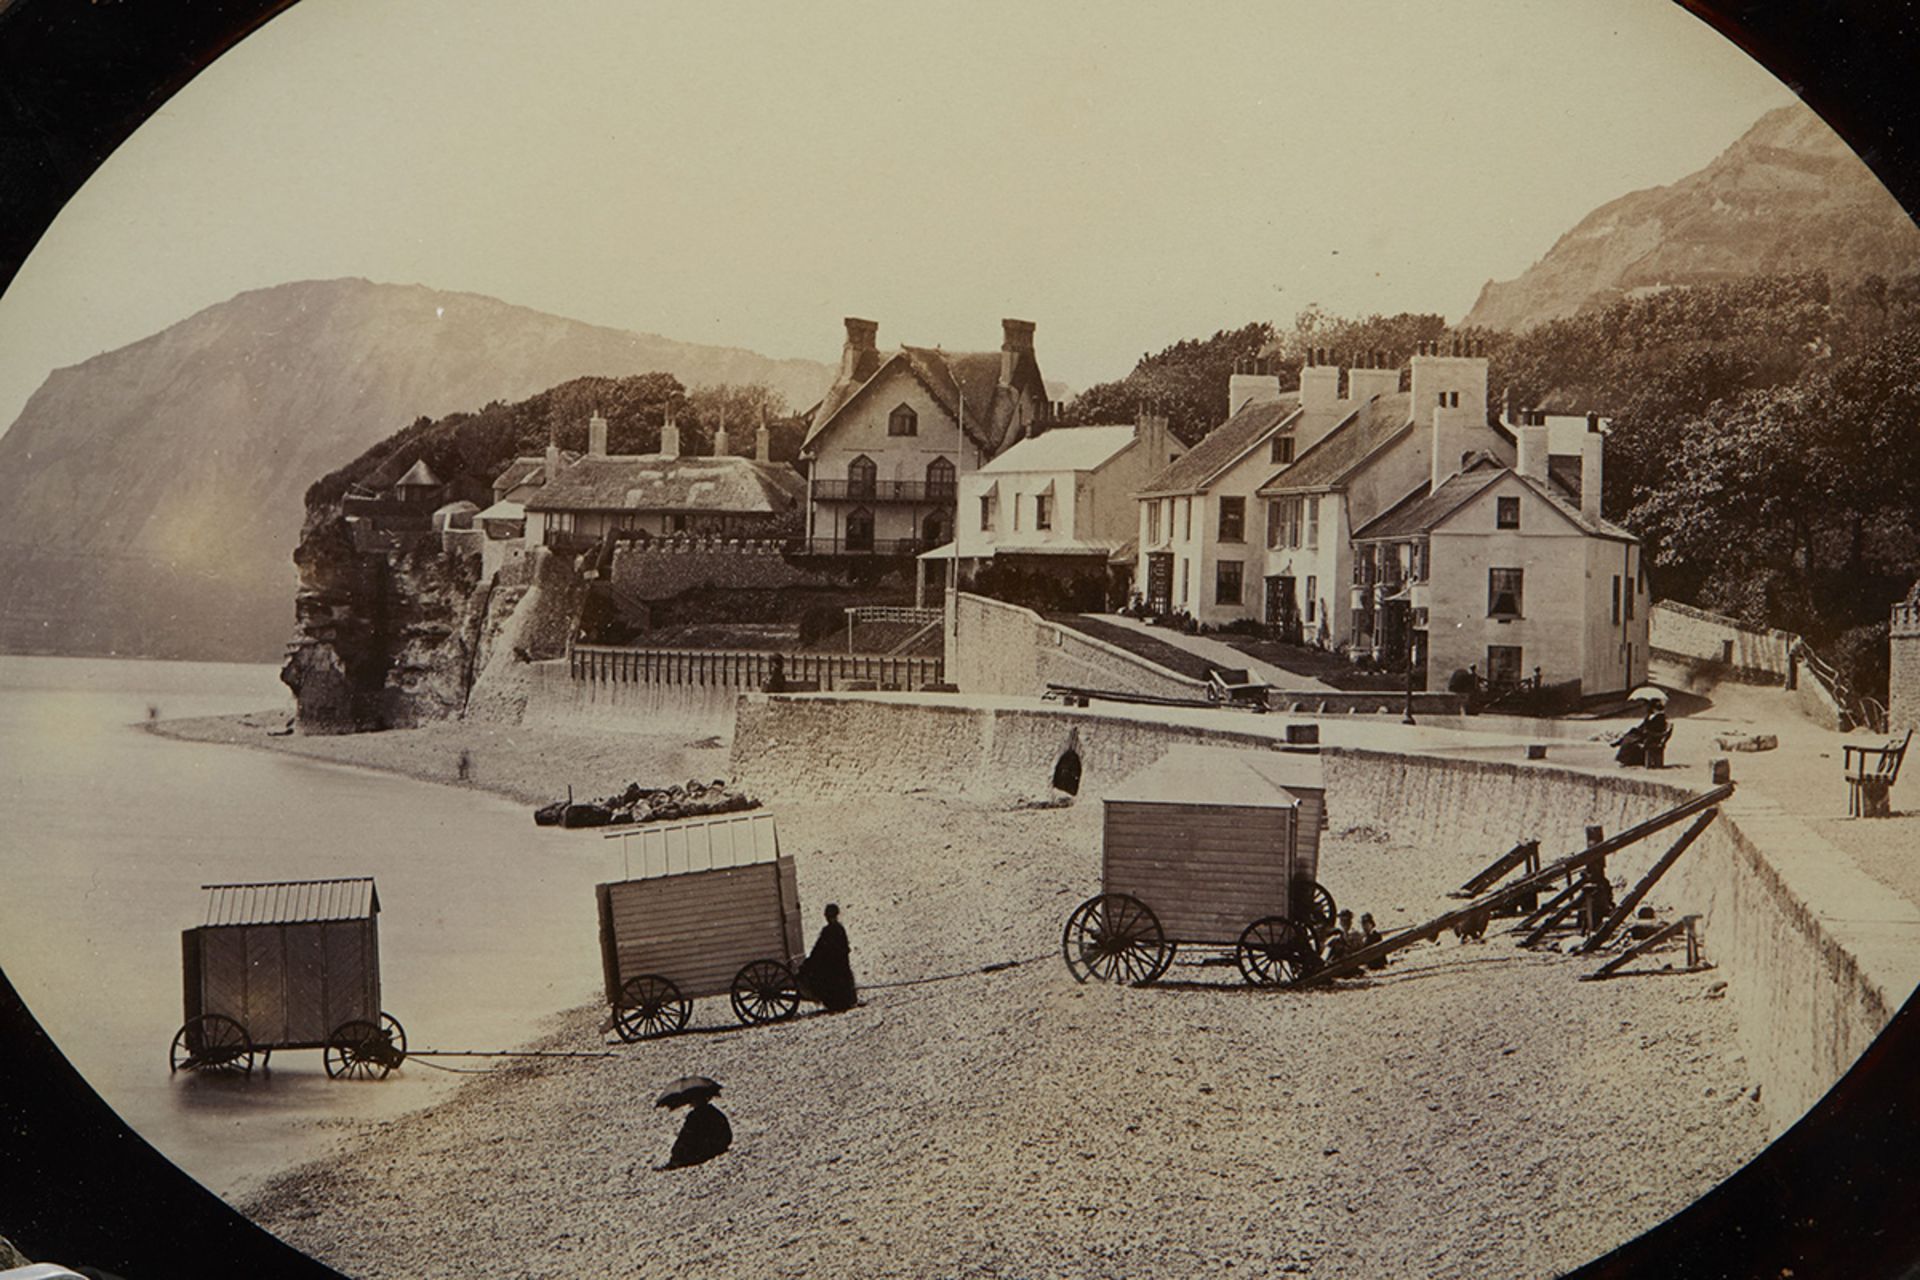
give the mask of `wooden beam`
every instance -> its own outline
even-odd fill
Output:
[[[1577,882],[1566,886],[1544,904],[1529,914],[1512,927],[1511,932],[1523,932],[1531,930],[1575,894],[1579,886]],[[1529,938],[1520,945],[1532,946],[1537,939]]]
[[[1484,869],[1471,878],[1459,889],[1452,892],[1449,896],[1470,899],[1479,895],[1506,875],[1515,867],[1527,861],[1530,854],[1537,858],[1539,843],[1537,839],[1519,842],[1511,849],[1498,857]]]
[[[1580,905],[1579,893],[1586,886],[1578,882],[1564,890],[1553,900],[1558,906],[1521,941],[1521,947],[1530,948],[1538,944],[1548,932],[1557,926]]]
[[[1733,793],[1734,785],[1730,782],[1661,813],[1625,831],[1557,861],[1467,905],[1348,954],[1321,968],[1296,979],[1291,987],[1311,986],[1357,971],[1372,961],[1439,934],[1457,923],[1498,909],[1548,885],[1556,878],[1577,871],[1625,847],[1721,803]]]
[[[1699,916],[1689,915],[1664,927],[1629,950],[1620,954],[1592,973],[1581,977],[1582,981],[1599,980],[1609,977],[1628,963],[1682,932],[1687,934],[1688,971],[1700,968],[1698,947],[1694,934],[1694,926]]]
[[[1654,865],[1619,904],[1609,918],[1575,950],[1577,954],[1589,954],[1605,943],[1618,929],[1653,886],[1718,815],[1718,807],[1704,811],[1672,847]]]

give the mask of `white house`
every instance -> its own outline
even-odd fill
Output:
[[[1020,320],[1002,320],[1003,344],[998,352],[947,352],[938,348],[904,347],[888,354],[878,351],[876,322],[847,317],[845,343],[837,379],[813,413],[801,454],[808,476],[806,511],[808,546],[813,553],[835,555],[913,554],[953,540],[959,476],[973,471],[1048,420],[1051,409],[1033,348],[1034,324]]]
[[[1580,419],[1583,431],[1573,485],[1553,475],[1551,464],[1576,455],[1554,455],[1549,423],[1527,414],[1518,427],[1518,463],[1513,468],[1484,457],[1422,489],[1356,531],[1355,614],[1360,642],[1393,663],[1408,655],[1431,689],[1443,687],[1455,671],[1472,671],[1494,688],[1537,678],[1544,686],[1577,682],[1582,697],[1623,693],[1646,680],[1650,603],[1643,551],[1636,537],[1600,517],[1603,439],[1597,420]]]

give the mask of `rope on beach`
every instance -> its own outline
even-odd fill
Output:
[[[1040,954],[1013,960],[996,962],[970,969],[905,980],[860,984],[862,990],[910,987],[942,982],[1005,971],[1046,959],[1056,954],[1052,949]]]

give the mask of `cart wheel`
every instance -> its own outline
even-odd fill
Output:
[[[254,1048],[246,1031],[236,1020],[222,1014],[203,1014],[189,1021],[177,1033],[171,1045],[171,1071],[188,1070],[250,1075],[254,1058]]]
[[[682,997],[676,985],[667,978],[657,975],[642,975],[626,980],[621,989],[621,1004],[614,1012],[614,1031],[623,1042],[632,1043],[644,1039],[678,1032],[684,1028],[690,1016],[690,1002]]]
[[[351,1020],[334,1029],[324,1048],[324,1065],[329,1078],[360,1079],[381,1079],[388,1075],[398,1063],[399,1057],[385,1027],[366,1020]]]
[[[1141,986],[1160,977],[1169,965],[1175,948],[1166,941],[1159,922],[1144,902],[1125,894],[1101,894],[1081,904],[1068,919],[1063,934],[1063,954],[1071,974],[1081,983],[1093,979]]]
[[[383,1010],[380,1015],[379,1027],[386,1039],[392,1059],[392,1067],[396,1069],[402,1065],[406,1056],[407,1046],[407,1038],[404,1028],[397,1018]]]
[[[736,975],[729,994],[734,1011],[741,1022],[749,1024],[782,1020],[793,1017],[798,1010],[800,998],[793,972],[780,961],[762,959],[750,962]]]
[[[1314,881],[1300,880],[1295,882],[1292,915],[1295,921],[1306,925],[1310,934],[1330,929],[1337,923],[1337,908],[1334,898],[1326,888]]]
[[[1248,983],[1258,986],[1278,986],[1298,979],[1310,966],[1311,944],[1298,923],[1279,917],[1265,917],[1249,925],[1236,944],[1235,955],[1239,968]]]

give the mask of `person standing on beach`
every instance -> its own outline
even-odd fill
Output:
[[[840,909],[837,904],[827,904],[824,912],[827,922],[820,932],[812,951],[802,965],[798,977],[802,987],[831,1011],[841,1011],[853,1008],[857,1002],[857,988],[850,964],[850,945],[846,931],[838,920]]]

